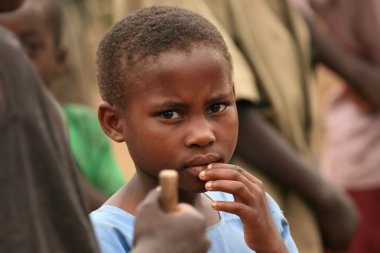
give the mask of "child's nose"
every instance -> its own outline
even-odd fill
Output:
[[[188,146],[193,146],[204,147],[216,141],[216,138],[213,130],[212,129],[211,124],[205,119],[199,119],[190,123],[189,124],[189,130],[187,135],[186,138],[185,144]]]

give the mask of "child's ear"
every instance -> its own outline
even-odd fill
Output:
[[[58,48],[57,50],[56,48],[55,57],[56,63],[61,67],[65,65],[67,61],[67,50],[64,48]]]
[[[63,48],[57,48],[55,51],[55,58],[54,67],[52,75],[53,77],[56,76],[60,76],[58,77],[64,76],[67,72],[67,63],[66,65],[67,59],[67,51]]]
[[[101,126],[106,135],[116,142],[124,142],[123,129],[119,112],[115,107],[106,102],[104,102],[99,105],[98,110],[98,118]]]

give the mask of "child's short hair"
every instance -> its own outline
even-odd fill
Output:
[[[114,105],[122,105],[125,94],[125,90],[129,89],[131,85],[133,72],[133,65],[138,61],[150,56],[156,56],[163,52],[173,49],[184,50],[189,50],[195,43],[200,44],[209,45],[218,50],[222,53],[229,67],[230,75],[232,75],[232,60],[224,39],[214,25],[201,16],[191,11],[174,7],[155,6],[147,8],[144,8],[137,11],[120,21],[106,33],[103,39],[101,40],[97,54],[98,76],[98,82],[101,96],[104,101]]]

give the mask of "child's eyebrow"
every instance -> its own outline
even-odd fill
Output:
[[[216,101],[225,99],[229,97],[230,96],[230,92],[226,92],[222,93],[219,93],[214,96],[212,96],[211,101]]]
[[[208,103],[210,104],[227,100],[232,99],[230,98],[235,96],[234,95],[233,89],[229,90],[224,90],[216,94],[215,94],[210,98]]]
[[[161,103],[160,102],[159,106],[166,107],[178,107],[176,108],[184,107],[182,108],[186,107],[184,103],[180,102],[172,101],[165,101]]]
[[[182,102],[172,101],[168,100],[170,101],[164,101],[158,104],[158,106],[163,107],[171,107],[182,108],[186,108],[187,106],[186,104]],[[230,92],[223,92],[225,93],[220,93],[213,96],[208,100],[208,104],[214,103],[219,101],[227,99],[231,96]],[[232,95],[233,97],[233,94]]]

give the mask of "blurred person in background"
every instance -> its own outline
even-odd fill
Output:
[[[303,5],[309,10],[305,13],[311,19],[318,21],[323,32],[327,32],[324,40],[320,35],[315,44],[317,57],[341,78],[326,90],[325,109],[324,113],[325,119],[324,130],[326,134],[321,163],[322,170],[327,179],[347,192],[356,205],[360,215],[360,220],[358,228],[347,252],[353,253],[366,252],[380,252],[380,220],[378,214],[380,210],[380,100],[380,2],[376,0],[365,0],[361,1],[347,0],[304,0]],[[335,43],[339,46],[333,51],[325,50],[327,43]],[[317,31],[313,34],[321,33]]]
[[[97,243],[87,216],[87,209],[80,187],[78,171],[68,145],[68,137],[57,104],[51,95],[42,84],[32,65],[22,50],[21,46],[15,37],[0,25],[0,135],[3,144],[0,149],[0,222],[1,226],[0,235],[0,252],[30,252],[34,253],[63,252],[82,252],[93,253],[98,252]],[[10,1],[0,0],[0,7],[1,15],[4,6],[9,7]]]
[[[92,210],[98,207],[104,202],[105,198],[111,195],[123,184],[125,180],[113,156],[110,144],[100,127],[97,118],[96,112],[89,106],[77,103],[64,103],[62,106],[62,112],[65,117],[65,122],[68,128],[70,140],[70,146],[80,170],[83,175],[83,184],[86,190],[86,199],[88,200],[90,209]],[[46,85],[51,88],[55,80],[64,74],[66,69],[66,55],[71,53],[70,49],[63,46],[63,35],[64,25],[68,25],[65,21],[61,7],[57,0],[27,0],[18,10],[0,15],[0,24],[6,27],[14,33],[19,39],[23,47]]]

